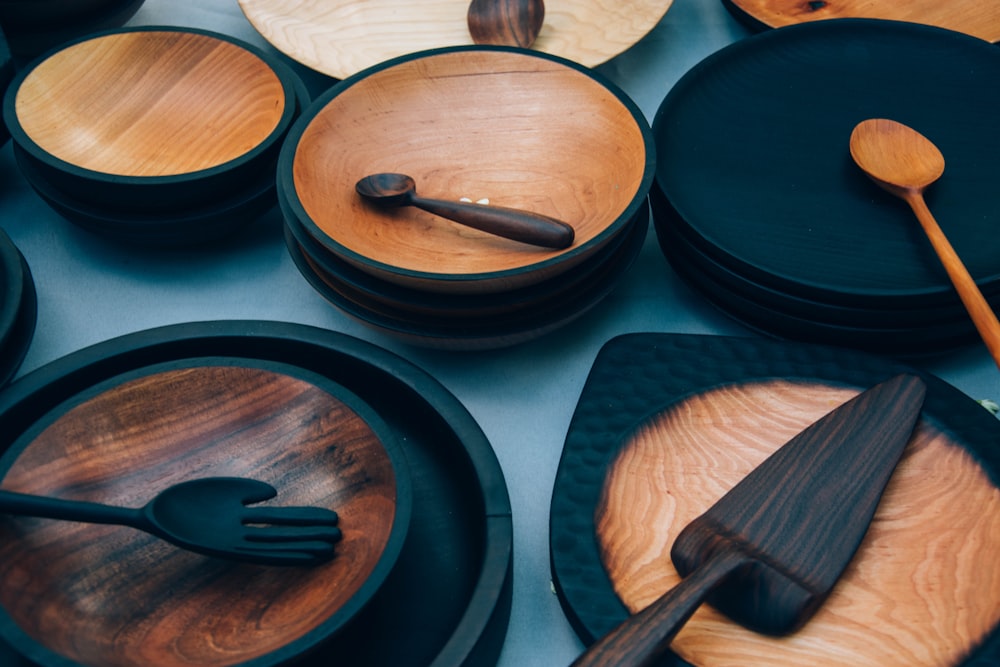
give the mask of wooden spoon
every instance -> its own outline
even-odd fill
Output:
[[[543,24],[545,9],[543,0],[471,0],[467,16],[468,28],[474,42],[480,44],[515,46],[527,48],[535,41]]]
[[[470,227],[506,238],[542,247],[564,249],[573,244],[575,233],[573,227],[559,220],[539,214],[516,209],[471,203],[423,198],[417,196],[413,178],[404,174],[392,173],[380,173],[363,177],[356,185],[356,192],[365,199],[380,205],[393,207],[404,206],[414,206]]]
[[[857,124],[850,137],[850,152],[855,162],[879,186],[908,203],[918,219],[996,364],[1000,368],[1000,322],[931,213],[923,197],[924,190],[942,175],[946,163],[940,151],[930,140],[906,125],[887,119],[869,119]]]

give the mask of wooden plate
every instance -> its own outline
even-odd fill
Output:
[[[65,44],[33,62],[15,77],[4,99],[4,117],[13,138],[53,187],[83,202],[134,211],[187,209],[241,189],[245,178],[272,163],[288,128],[297,115],[296,86],[288,68],[271,64],[274,58],[251,46],[223,35],[194,29],[143,27],[102,32]]]
[[[0,396],[0,431],[5,446],[63,400],[117,375],[157,364],[173,364],[192,358],[223,356],[292,366],[307,374],[317,373],[347,388],[370,406],[392,428],[408,462],[412,480],[414,520],[396,566],[376,596],[354,622],[344,640],[321,646],[301,664],[316,667],[334,662],[351,666],[489,665],[497,660],[509,617],[512,538],[510,507],[503,477],[489,442],[461,404],[433,378],[399,357],[355,338],[300,325],[251,321],[230,321],[178,325],[132,334],[73,353],[22,378]],[[32,666],[0,642],[0,663],[14,667]]]
[[[598,355],[570,424],[554,487],[551,510],[552,567],[560,600],[577,633],[589,644],[678,580],[667,551],[678,531],[792,435],[854,394],[902,371],[921,374],[929,386],[923,416],[862,545],[828,602],[805,628],[787,638],[769,638],[746,631],[704,605],[681,631],[662,665],[856,665],[885,667],[923,665],[993,664],[1000,656],[1000,566],[993,556],[1000,543],[1000,420],[947,383],[899,363],[839,348],[744,338],[672,334],[630,334],[611,340]]]
[[[910,309],[960,303],[950,283],[909,208],[874,185],[851,161],[847,143],[855,123],[870,117],[891,117],[918,129],[941,147],[947,163],[944,176],[927,190],[928,204],[984,292],[1000,286],[1000,238],[991,232],[1000,224],[1000,199],[992,195],[995,173],[1000,170],[1000,133],[995,132],[995,110],[1000,104],[1000,50],[982,40],[934,27],[879,20],[843,19],[791,26],[757,35],[720,50],[691,69],[666,96],[653,121],[658,155],[656,183],[694,239],[700,237],[722,263],[758,283],[810,299],[856,307]]]
[[[893,0],[848,0],[803,2],[796,0],[723,0],[723,4],[738,18],[753,28],[760,29],[773,28],[826,19],[851,18],[867,18],[893,20],[926,24],[964,33],[992,42],[1000,41],[1000,4],[975,0],[910,0],[906,2],[897,2]]]
[[[375,300],[343,283],[337,276],[326,272],[305,254],[286,225],[286,245],[293,260],[309,284],[333,305],[364,324],[407,343],[423,347],[464,351],[494,349],[511,346],[548,334],[582,316],[613,291],[637,258],[647,234],[648,217],[640,216],[626,231],[625,243],[610,259],[590,272],[577,283],[549,301],[536,303],[513,312],[479,317],[444,317],[433,314],[420,314]]]
[[[472,43],[466,24],[468,0],[430,0],[418,3],[389,0],[359,3],[346,0],[240,0],[241,8],[254,27],[276,48],[300,63],[335,78],[343,79],[380,62],[417,51]],[[590,67],[598,65],[628,49],[653,29],[671,6],[672,0],[630,0],[624,3],[605,0],[547,0],[544,26],[532,48],[564,57]]]
[[[652,139],[642,114],[621,90],[592,71],[555,56],[498,47],[465,47],[423,52],[384,63],[345,80],[317,99],[291,129],[278,162],[278,194],[283,205],[318,242],[342,259],[379,278],[420,290],[453,293],[482,293],[506,291],[542,281],[585,261],[625,227],[646,203],[653,170]],[[416,180],[418,192],[429,197],[487,199],[494,205],[528,209],[560,219],[575,227],[576,239],[572,247],[560,251],[536,247],[480,232],[411,207],[383,209],[360,200],[354,184],[365,175],[386,171],[407,173]]]

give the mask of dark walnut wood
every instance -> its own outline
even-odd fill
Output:
[[[729,665],[780,667],[823,666],[903,667],[915,664],[956,665],[1000,620],[1000,580],[993,571],[976,566],[1000,550],[1000,495],[974,457],[930,423],[921,420],[887,488],[857,554],[816,614],[792,636],[773,637],[748,630],[709,605],[702,605],[673,640],[671,650],[698,667]],[[641,424],[621,450],[608,472],[595,520],[602,558],[618,597],[635,614],[682,580],[667,553],[682,530],[776,450],[783,442],[840,403],[854,397],[858,390],[775,380],[721,387],[687,399]],[[841,498],[824,499],[833,511]],[[854,468],[845,463],[845,478]]]
[[[471,0],[467,15],[467,21],[470,34],[476,44],[484,44],[529,47],[533,44],[541,29],[544,19],[545,8],[543,0]]]
[[[396,474],[383,440],[350,404],[358,401],[334,395],[344,389],[292,376],[259,361],[262,367],[211,365],[164,370],[115,385],[66,410],[31,439],[2,479],[6,490],[137,507],[168,485],[199,476],[247,476],[275,485],[282,503],[326,507],[338,512],[343,536],[332,561],[312,568],[280,568],[227,562],[194,554],[130,528],[17,517],[0,517],[0,602],[27,635],[70,659],[84,664],[128,666],[230,665],[268,654],[320,627],[358,592],[376,567],[390,537],[397,509]]]

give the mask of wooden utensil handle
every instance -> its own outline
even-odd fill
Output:
[[[0,513],[27,516],[92,523],[123,525],[146,529],[146,522],[141,510],[130,508],[118,507],[83,501],[77,501],[19,493],[0,489]]]
[[[410,201],[412,205],[470,227],[506,238],[542,247],[561,249],[569,247],[573,242],[575,233],[573,227],[559,220],[543,215],[521,210],[495,206],[424,198],[413,196]]]
[[[942,263],[982,339],[999,369],[1000,367],[1000,322],[939,225],[927,206],[923,197],[920,193],[906,194],[905,198],[919,221]]]
[[[629,617],[611,632],[590,646],[585,653],[572,663],[572,667],[646,667],[654,664],[665,653],[674,637],[715,587],[724,581],[727,576],[737,569],[752,561],[742,553],[732,549],[718,551],[676,586],[668,591],[641,611]]]

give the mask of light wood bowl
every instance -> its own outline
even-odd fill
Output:
[[[15,141],[55,187],[80,200],[121,209],[181,209],[236,190],[249,175],[273,166],[281,141],[298,112],[294,82],[261,51],[225,36],[191,29],[141,28],[110,31],[78,40],[36,60],[14,79],[4,100],[4,117]]]
[[[424,0],[417,2],[382,0],[359,2],[348,0],[238,0],[243,12],[259,33],[280,51],[308,67],[338,79],[343,79],[384,61],[419,51],[473,43],[467,27],[468,0]],[[672,5],[672,0],[546,0],[543,26],[532,47],[538,51],[560,56],[590,67],[603,63],[633,46],[657,25]]]
[[[131,528],[18,517],[0,517],[0,626],[5,640],[42,667],[71,664],[129,667],[229,666],[238,664],[285,665],[341,632],[377,592],[393,568],[410,525],[411,489],[405,459],[393,431],[368,404],[340,385],[301,368],[265,361],[214,357],[161,363],[103,381],[56,407],[18,436],[0,461],[3,489],[126,506],[141,506],[166,486],[200,476],[248,476],[274,485],[279,495],[268,504],[322,506],[338,511],[343,537],[331,561],[314,567],[271,567],[236,563],[189,552]]]
[[[529,285],[562,273],[593,254],[624,228],[646,202],[655,159],[650,130],[640,111],[621,91],[591,71],[563,59],[524,50],[495,47],[456,47],[406,56],[358,74],[333,87],[307,110],[289,133],[278,164],[278,200],[320,244],[354,266],[385,280],[427,291],[455,293],[501,292]],[[575,228],[576,241],[566,250],[544,249],[486,234],[411,207],[388,210],[361,200],[354,190],[357,179],[376,172],[403,172],[415,178],[418,193],[426,197],[485,200],[494,205],[526,209],[561,219]]]

